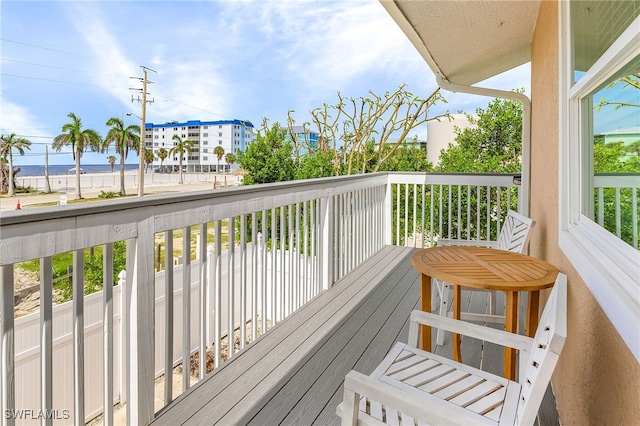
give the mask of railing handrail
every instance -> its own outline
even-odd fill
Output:
[[[151,196],[99,201],[83,204],[74,204],[16,211],[3,211],[0,226],[28,223],[43,220],[47,220],[115,212],[142,207],[158,207],[197,200],[202,201],[206,200],[214,205],[228,203],[229,198],[242,194],[244,201],[248,195],[254,195],[257,199],[295,192],[298,194],[306,189],[314,190],[331,188],[334,194],[346,192],[353,188],[345,186],[358,181],[368,181],[375,177],[385,180],[388,176],[390,183],[408,183],[404,180],[397,181],[403,177],[408,177],[412,180],[423,178],[422,183],[431,183],[435,184],[444,183],[457,183],[446,179],[451,177],[455,180],[468,178],[472,176],[479,179],[473,183],[482,185],[490,182],[497,178],[506,179],[515,177],[520,174],[458,173],[408,172],[380,172],[368,174],[362,174],[291,181],[226,188],[215,190],[202,190],[182,193],[160,194]]]
[[[640,173],[624,172],[626,173],[594,173],[594,188],[640,188]]]
[[[295,200],[304,201],[309,200],[310,195],[300,197],[307,191],[330,190],[326,195],[343,193],[351,190],[353,182],[368,182],[365,186],[369,187],[386,183],[386,173],[378,173],[320,178],[243,186],[213,190],[203,190],[180,193],[158,194],[150,196],[107,200],[88,203],[46,207],[35,209],[3,211],[0,227],[19,224],[33,223],[37,221],[80,217],[88,215],[105,214],[131,209],[148,208],[161,208],[185,202],[199,201],[213,206],[233,202],[233,198],[241,197],[243,201],[270,198],[275,196],[295,193]],[[373,178],[377,179],[374,185],[370,183]],[[249,207],[245,211],[252,211]]]

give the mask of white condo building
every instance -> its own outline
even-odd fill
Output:
[[[184,122],[173,121],[162,124],[145,123],[145,143],[146,149],[152,149],[155,157],[152,168],[156,169],[161,165],[161,161],[158,157],[158,151],[163,148],[169,153],[178,142],[172,138],[177,135],[183,140],[189,140],[194,142],[191,155],[184,155],[182,161],[183,169],[190,172],[212,172],[218,170],[218,164],[221,171],[237,168],[237,164],[229,166],[225,160],[226,154],[231,153],[237,155],[238,151],[244,152],[247,146],[255,140],[254,126],[250,121],[237,120],[209,121],[192,120]],[[177,171],[179,164],[179,157],[173,153],[162,162],[164,167]],[[220,145],[224,150],[224,154],[220,161],[214,151]]]

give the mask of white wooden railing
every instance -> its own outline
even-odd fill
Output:
[[[43,208],[3,213],[0,228],[1,399],[4,424],[39,422],[52,425],[51,412],[63,423],[81,424],[103,411],[105,424],[114,424],[113,402],[125,403],[128,423],[147,424],[156,410],[172,401],[173,374],[164,374],[182,363],[184,352],[203,360],[207,351],[215,368],[258,337],[259,333],[277,324],[387,244],[432,246],[440,236],[488,240],[497,233],[508,208],[518,209],[518,188],[512,175],[481,176],[410,173],[383,173],[225,189]],[[14,320],[14,272],[21,262],[39,258],[41,310],[28,318]],[[52,303],[52,266],[55,255],[73,252],[73,300],[65,309]],[[104,291],[88,296],[83,295],[86,250],[102,246]],[[126,241],[126,272],[122,286],[114,287],[113,243]],[[29,322],[29,359],[38,358],[39,374],[22,374],[22,322]],[[165,391],[158,406],[153,404],[156,378],[162,377]],[[190,386],[189,368],[182,368],[182,391]],[[235,333],[237,343],[224,355],[224,344]],[[182,282],[191,282],[191,297],[182,297]],[[207,374],[206,362],[199,363],[197,375],[201,379]],[[68,331],[59,331],[57,323],[64,323]],[[45,414],[33,421],[34,413]],[[174,256],[183,259],[174,265]]]

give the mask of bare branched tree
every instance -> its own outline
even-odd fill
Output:
[[[394,93],[387,92],[381,96],[369,91],[370,97],[347,98],[338,92],[338,103],[334,105],[325,104],[321,107],[311,111],[312,119],[318,130],[319,135],[318,150],[325,152],[332,152],[334,157],[333,165],[335,174],[350,174],[356,171],[365,172],[368,165],[372,165],[370,171],[375,172],[389,159],[402,144],[413,129],[429,121],[450,118],[448,113],[429,117],[429,108],[440,102],[446,103],[438,88],[425,99],[421,98],[406,90],[406,85],[401,85]],[[366,149],[367,144],[373,144],[374,149]]]

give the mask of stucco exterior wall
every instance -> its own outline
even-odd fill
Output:
[[[541,3],[532,45],[531,83],[532,111],[532,161],[531,216],[536,222],[531,241],[531,254],[544,259],[558,266],[568,277],[568,338],[552,381],[562,425],[623,425],[640,424],[640,366],[583,282],[561,251],[558,245],[558,204],[559,200],[558,131],[558,5],[556,1],[550,0]]]

